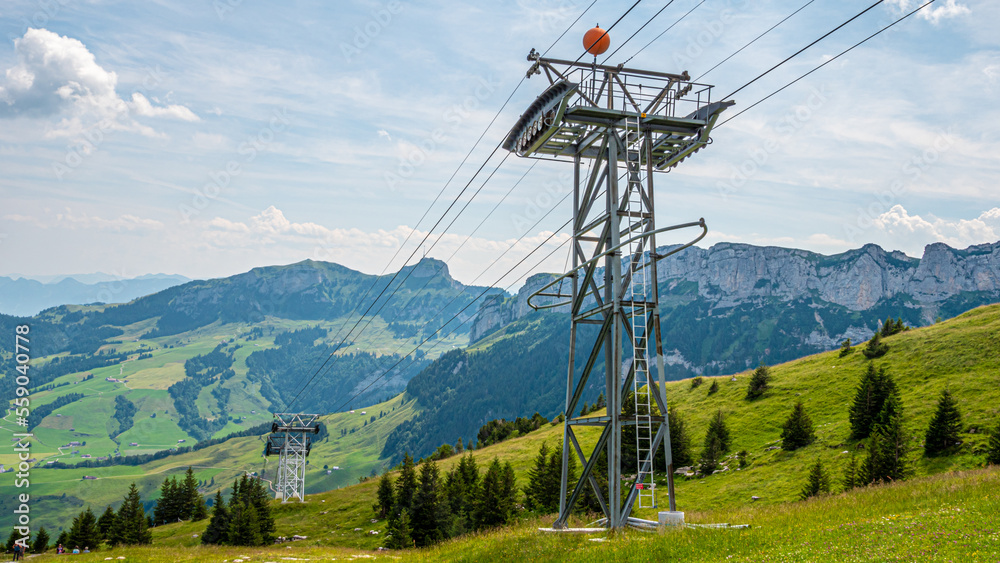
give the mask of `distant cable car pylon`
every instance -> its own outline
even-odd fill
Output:
[[[320,432],[322,424],[318,421],[319,415],[315,414],[289,413],[275,413],[271,431],[265,446],[264,456],[279,455],[276,484],[276,497],[284,503],[295,497],[304,503],[306,457],[310,454],[312,437]]]

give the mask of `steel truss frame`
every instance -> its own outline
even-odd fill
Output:
[[[652,482],[653,461],[658,447],[664,446],[670,510],[676,510],[657,284],[657,262],[698,242],[708,233],[703,220],[657,229],[655,221],[653,171],[668,170],[710,142],[709,134],[720,113],[734,102],[710,102],[710,86],[691,84],[686,72],[678,75],[541,58],[533,50],[528,59],[534,62],[527,76],[544,72],[550,84],[513,126],[503,146],[522,157],[573,161],[573,168],[572,268],[530,296],[527,303],[535,309],[568,308],[571,318],[562,462],[560,512],[552,528],[565,529],[570,510],[587,486],[591,487],[605,515],[609,529],[626,527],[636,500],[643,494],[654,497],[644,484]],[[628,426],[645,427],[651,436],[637,446],[638,468],[622,499],[621,430]],[[596,367],[603,353],[606,415],[572,417],[590,381],[601,375]],[[655,235],[685,228],[701,228],[696,239],[662,254],[657,251]],[[600,328],[577,378],[575,362],[580,328],[593,324]],[[651,397],[660,414],[654,416],[650,410],[624,416],[624,401],[631,386],[638,396],[641,388],[649,410]],[[597,444],[589,455],[582,449],[574,428],[593,425],[602,429]],[[602,491],[593,473],[600,454],[606,451],[608,462],[608,490]],[[575,454],[584,468],[573,490],[569,489],[568,460]],[[642,278],[642,291],[637,291],[632,280]],[[588,175],[582,165],[584,160],[593,161]],[[652,381],[650,365],[655,365],[658,382]],[[570,294],[563,293],[563,283],[569,280]]]
[[[306,458],[311,448],[311,435],[319,432],[318,414],[275,413],[272,431],[265,454],[276,451],[279,456],[276,484],[276,497],[286,504],[290,499],[298,498],[300,502],[304,502]]]

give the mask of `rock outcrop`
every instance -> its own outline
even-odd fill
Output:
[[[874,243],[836,255],[827,256],[803,250],[732,243],[719,243],[707,249],[692,247],[658,263],[658,281],[661,288],[661,305],[670,299],[672,290],[696,283],[698,296],[714,310],[765,302],[807,300],[819,305],[839,306],[857,312],[867,311],[893,300],[902,300],[907,307],[919,309],[922,324],[931,323],[938,314],[940,304],[963,294],[974,293],[981,299],[1000,299],[1000,242],[957,250],[942,243],[928,244],[921,259],[911,258],[898,251],[888,252]],[[472,336],[476,341],[490,332],[527,314],[526,298],[551,277],[545,274],[531,277],[517,296],[484,304],[475,323]],[[808,335],[817,346],[845,336],[855,338],[872,334],[870,329],[850,327],[846,331],[833,335]]]

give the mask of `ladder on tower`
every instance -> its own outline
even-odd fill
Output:
[[[623,231],[628,233],[627,237],[638,239],[628,245],[630,277],[629,289],[634,373],[633,388],[636,426],[637,473],[635,483],[638,507],[656,508],[654,484],[653,464],[643,462],[652,459],[653,440],[652,415],[651,405],[653,388],[649,365],[648,344],[650,340],[647,331],[650,318],[653,313],[650,301],[651,289],[649,284],[657,281],[648,279],[651,270],[646,257],[651,255],[655,249],[645,247],[646,239],[636,237],[649,227],[651,215],[644,193],[646,182],[646,156],[645,137],[639,123],[640,115],[634,114],[626,118],[627,215]]]

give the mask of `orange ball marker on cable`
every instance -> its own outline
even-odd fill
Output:
[[[586,32],[583,39],[583,45],[588,52],[595,56],[602,54],[607,51],[610,45],[610,37],[607,32],[598,26],[596,26]]]

